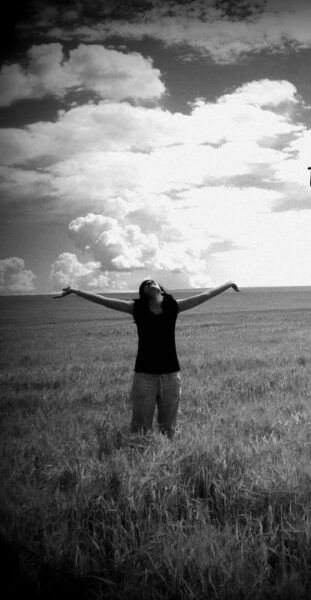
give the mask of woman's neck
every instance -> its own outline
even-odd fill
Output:
[[[152,311],[158,311],[162,309],[163,297],[161,293],[157,293],[153,298],[150,298],[149,303],[149,309]]]

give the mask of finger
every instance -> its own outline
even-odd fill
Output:
[[[62,293],[55,296],[53,297],[56,298],[61,298],[67,295],[69,292],[62,292]]]

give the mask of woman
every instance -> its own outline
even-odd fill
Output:
[[[175,325],[178,313],[195,307],[230,288],[240,291],[235,283],[229,282],[210,291],[201,293],[184,299],[176,300],[169,294],[158,283],[151,279],[147,279],[142,282],[139,288],[139,298],[135,300],[126,300],[110,298],[69,287],[63,289],[63,293],[54,298],[60,298],[73,293],[78,296],[113,309],[133,315],[138,330],[138,349],[131,395],[133,406],[131,428],[132,432],[141,431],[145,433],[152,428],[152,422],[156,404],[158,408],[158,422],[160,431],[169,437],[173,435],[181,393],[180,376],[180,367],[176,351],[175,340]]]

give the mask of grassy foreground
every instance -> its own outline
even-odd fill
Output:
[[[131,600],[274,599],[311,598],[311,403],[310,311],[282,310],[208,314],[204,310],[192,311],[178,317],[177,344],[182,370],[183,393],[176,436],[172,443],[155,431],[146,437],[129,435],[131,407],[128,398],[136,349],[136,332],[130,318],[103,309],[104,321],[97,319],[36,323],[25,320],[22,326],[9,325],[2,362],[1,422],[2,462],[1,535],[10,594],[22,597],[28,589],[34,598],[58,598]]]

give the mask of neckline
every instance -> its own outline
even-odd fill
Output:
[[[162,312],[156,312],[152,311],[150,308],[148,309],[150,313],[154,316],[158,316],[162,315],[164,311],[163,310],[162,308],[161,311]]]

